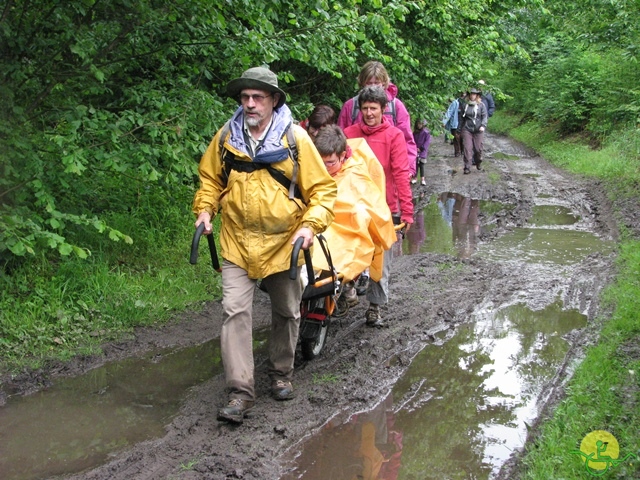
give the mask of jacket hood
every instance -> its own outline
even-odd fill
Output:
[[[398,94],[398,89],[396,85],[390,82],[389,85],[386,90],[387,97],[389,101],[390,101],[396,98]]]
[[[288,157],[289,153],[287,148],[283,145],[283,137],[288,128],[291,126],[293,120],[291,112],[286,104],[278,108],[273,110],[272,122],[261,146],[253,159],[255,162],[264,163],[272,163],[281,161]],[[227,142],[234,148],[250,157],[250,150],[247,145],[244,138],[244,120],[243,109],[241,105],[231,118],[230,129],[230,136]]]

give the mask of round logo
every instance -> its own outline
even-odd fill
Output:
[[[606,470],[612,464],[612,460],[618,459],[619,455],[619,445],[617,439],[609,432],[602,430],[597,430],[591,432],[584,437],[580,445],[580,451],[584,454],[586,459],[585,464],[587,468],[598,470]]]

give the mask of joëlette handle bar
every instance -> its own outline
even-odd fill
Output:
[[[203,233],[205,228],[205,225],[203,221],[196,229],[192,242],[191,249],[190,259],[190,263],[195,265],[197,262],[198,254],[198,250],[200,238]],[[221,268],[220,266],[214,239],[213,234],[206,235],[207,239],[213,267],[216,272],[221,272]]]
[[[401,221],[399,216],[393,216],[394,227],[395,231],[401,235],[404,240],[405,237],[407,223]]]
[[[297,276],[298,260],[300,251],[304,242],[304,238],[300,237],[295,241],[293,248],[291,258],[289,273],[289,278],[292,280],[296,280]],[[309,282],[310,286],[315,284],[315,275],[312,264],[311,255],[309,249],[303,250],[308,277]]]

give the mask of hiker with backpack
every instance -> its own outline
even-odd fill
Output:
[[[470,88],[464,98],[460,103],[458,129],[461,133],[463,146],[464,167],[463,174],[469,174],[472,164],[475,165],[478,171],[482,171],[481,165],[482,159],[484,132],[487,126],[488,116],[485,104],[481,101],[481,92],[476,88]]]
[[[407,231],[413,222],[413,212],[412,193],[409,181],[406,143],[402,131],[393,125],[387,116],[383,114],[388,102],[387,95],[381,86],[366,86],[360,92],[358,99],[362,116],[359,122],[343,130],[347,138],[365,138],[384,170],[386,199],[389,208],[394,216],[398,216],[406,225]],[[392,256],[390,251],[385,251],[382,276],[379,282],[369,279],[366,296],[370,304],[365,316],[367,325],[374,327],[385,326],[380,313],[380,305],[386,304],[388,300],[388,289]]]
[[[400,129],[405,139],[409,164],[409,179],[415,177],[416,171],[415,160],[417,156],[417,149],[413,137],[410,115],[401,100],[397,98],[398,90],[397,86],[391,83],[389,75],[383,64],[378,61],[367,61],[358,75],[358,82],[360,89],[370,85],[377,85],[382,87],[386,93],[388,102],[384,112],[394,126]],[[343,130],[349,126],[357,123],[362,118],[357,95],[345,102],[340,112],[337,123]]]
[[[454,145],[454,157],[460,157],[462,150],[462,142],[461,133],[458,127],[460,105],[464,97],[464,93],[460,92],[457,97],[453,99],[448,107],[443,119],[443,125],[446,131],[450,132],[453,138],[451,143]]]
[[[221,353],[229,396],[227,405],[218,411],[217,420],[240,424],[255,404],[254,369],[252,342],[252,311],[253,295],[258,278],[265,282],[271,302],[271,334],[267,367],[271,382],[271,395],[277,400],[287,400],[293,397],[292,376],[300,321],[301,283],[289,279],[289,270],[294,241],[303,237],[303,249],[311,247],[315,235],[324,231],[334,218],[333,209],[337,188],[306,131],[293,123],[291,112],[285,103],[285,93],[278,85],[277,76],[266,67],[255,67],[247,70],[227,85],[227,94],[241,103],[230,120],[214,137],[200,162],[199,171],[201,185],[194,198],[193,211],[197,215],[196,228],[204,222],[206,235],[212,233],[211,221],[218,212],[221,216],[220,241],[222,258],[222,289],[223,323],[220,340]]]

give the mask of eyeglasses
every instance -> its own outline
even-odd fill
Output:
[[[265,99],[272,96],[271,94],[267,95],[257,94],[248,95],[250,94],[241,93],[239,97],[242,103],[247,103],[251,98],[256,103],[260,103],[264,102]]]
[[[335,160],[329,161],[324,161],[324,165],[327,167],[332,167],[340,163],[343,160],[339,157],[338,156]]]

